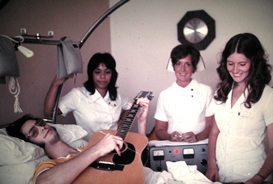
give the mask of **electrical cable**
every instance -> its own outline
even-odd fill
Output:
[[[8,83],[10,93],[14,95],[15,99],[14,108],[14,113],[21,113],[23,112],[20,106],[19,100],[20,86],[18,81],[17,78],[10,76],[9,77],[9,85]]]

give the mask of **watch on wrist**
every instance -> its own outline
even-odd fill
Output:
[[[259,173],[255,174],[260,177],[262,180],[263,182],[266,178],[264,176]]]
[[[197,143],[200,139],[198,135],[197,134],[195,136],[197,141]]]

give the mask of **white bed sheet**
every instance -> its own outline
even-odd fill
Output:
[[[0,129],[0,184],[27,184],[32,183],[32,178],[37,165],[43,161],[49,159],[45,154],[42,148],[33,144],[29,143],[14,137],[8,136],[5,129]],[[50,124],[55,127],[56,127],[61,139],[65,142],[75,148],[82,147],[88,143],[83,139],[87,134],[87,132],[77,125],[72,125]]]

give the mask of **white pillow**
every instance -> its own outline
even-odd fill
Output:
[[[37,159],[45,155],[45,154],[44,150],[40,147],[36,145],[22,140],[14,137],[8,136],[5,129],[1,129],[0,132],[0,146],[1,150],[0,151],[1,155],[0,160],[0,165],[4,165],[24,163]],[[83,146],[87,144],[87,142],[81,139],[87,135],[87,132],[81,127],[77,125],[69,124],[70,125],[53,124],[49,124],[52,126],[56,128],[59,135],[62,140],[73,147],[78,148]]]
[[[39,158],[45,155],[45,154],[44,150],[40,147],[31,143],[26,142],[20,139],[3,134],[0,134],[0,147],[1,149],[0,154],[1,152],[0,161],[0,165],[5,165],[14,164],[25,163]]]
[[[31,183],[33,175],[37,165],[43,161],[50,159],[45,155],[44,150],[40,147],[31,143],[26,142],[20,139],[14,137],[8,136],[5,129],[0,129],[0,183]],[[78,125],[69,125],[53,124],[49,124],[56,128],[62,140],[67,143],[71,146],[75,148],[79,148],[84,146],[88,143],[81,138],[85,137],[88,133]]]
[[[50,126],[55,127],[59,135],[61,140],[62,140],[68,144],[72,144],[76,141],[80,141],[88,134],[81,126],[73,124],[56,124],[48,123]],[[85,142],[87,143],[86,140]],[[78,146],[77,148],[79,148]]]

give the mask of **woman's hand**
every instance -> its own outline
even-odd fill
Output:
[[[52,86],[58,86],[64,84],[65,82],[68,78],[65,78],[57,79],[57,76],[55,76],[54,80],[52,82]]]
[[[182,133],[180,139],[182,141],[191,143],[198,142],[198,140],[196,136],[193,132],[185,132],[187,133]]]
[[[170,141],[181,142],[186,142],[193,143],[198,141],[196,136],[193,132],[189,132],[183,133],[181,134],[176,131],[175,131],[171,133],[170,136]]]
[[[217,167],[216,163],[209,163],[208,166],[208,168],[206,172],[206,177],[212,181],[218,181],[219,175],[218,171],[218,167]]]
[[[53,109],[55,104],[55,100],[57,95],[59,86],[63,84],[68,78],[57,79],[57,76],[55,76],[47,93],[44,104],[44,116],[50,118],[52,118],[53,114]],[[61,113],[58,109],[58,114],[62,114]]]
[[[171,133],[169,139],[171,141],[177,142],[181,142],[181,134],[176,131],[175,131]]]

